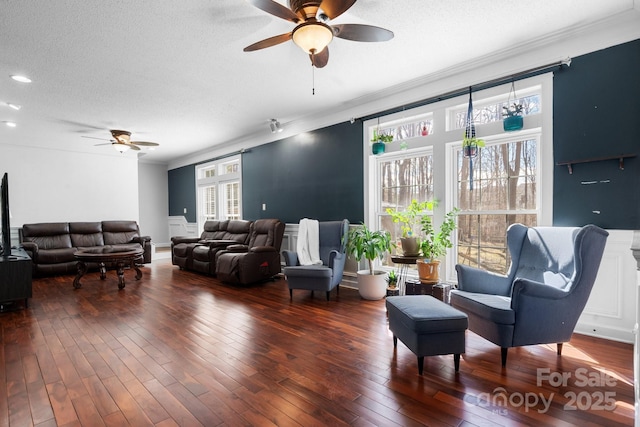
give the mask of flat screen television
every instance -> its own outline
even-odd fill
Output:
[[[11,256],[11,247],[10,224],[9,202],[8,183],[8,175],[6,172],[1,180],[0,199],[0,206],[1,228],[2,237],[1,242],[1,255],[6,258]]]

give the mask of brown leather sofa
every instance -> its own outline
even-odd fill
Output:
[[[206,274],[215,275],[215,265],[216,254],[230,245],[235,244],[247,244],[249,240],[252,225],[253,221],[237,220],[225,220],[223,221],[211,220],[205,222],[203,231],[200,237],[176,236],[171,238],[171,242],[172,264],[178,266],[182,269],[195,271]]]
[[[280,250],[284,233],[285,224],[276,219],[262,219],[254,221],[248,245],[230,245],[216,255],[216,274],[219,279],[225,282],[239,284],[248,284],[271,279],[281,272]]]
[[[47,275],[77,273],[77,261],[73,255],[77,250],[108,246],[120,249],[144,249],[143,257],[144,263],[151,263],[151,238],[147,236],[141,236],[137,221],[116,221],[42,223],[26,224],[19,231],[21,244],[32,260],[34,275]]]

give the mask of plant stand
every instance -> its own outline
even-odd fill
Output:
[[[400,295],[400,289],[397,287],[392,288],[388,287],[387,286],[386,295],[387,297],[392,296],[396,296]]]

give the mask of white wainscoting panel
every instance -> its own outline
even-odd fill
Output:
[[[633,343],[634,337],[633,330],[636,319],[635,289],[636,277],[636,264],[630,248],[633,237],[633,231],[625,230],[608,230],[609,235],[596,280],[589,299],[575,329],[579,333],[625,342]]]
[[[168,219],[169,237],[180,236],[188,236],[195,237],[199,236],[199,235],[196,223],[187,223],[185,216],[169,216]]]

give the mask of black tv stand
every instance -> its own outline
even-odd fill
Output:
[[[11,249],[11,256],[0,256],[0,311],[5,311],[13,309],[18,301],[24,300],[24,307],[28,308],[28,298],[32,298],[32,260],[23,249]]]

